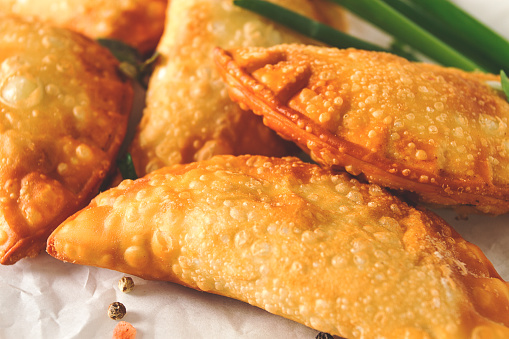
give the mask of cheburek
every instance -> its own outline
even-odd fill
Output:
[[[229,97],[212,60],[212,51],[215,46],[231,47],[236,46],[268,46],[285,42],[303,42],[308,40],[255,14],[234,5],[232,0],[172,0],[167,13],[167,22],[163,36],[157,49],[160,54],[159,61],[150,80],[144,113],[130,150],[138,174],[143,175],[163,166],[207,159],[216,154],[257,154],[277,156],[285,155],[295,149],[293,144],[284,141],[262,123],[260,118],[242,111]],[[321,18],[312,2],[307,0],[275,0],[274,2],[316,19]]]
[[[120,1],[102,0],[0,0],[0,12],[26,17],[34,16],[53,25],[74,30],[94,39],[105,38],[120,40],[136,48],[143,54],[154,51],[164,29],[165,12],[168,0],[124,0]]]
[[[319,330],[349,338],[508,338],[509,331],[509,285],[503,281],[478,247],[466,241],[440,218],[432,213],[411,207],[374,184],[362,184],[346,173],[337,174],[291,157],[271,158],[260,156],[223,156],[200,162],[163,168],[135,181],[127,180],[94,198],[90,205],[61,224],[48,239],[47,252],[60,260],[116,270],[144,278],[171,281],[196,289],[238,299]]]
[[[470,206],[484,213],[499,214],[509,212],[509,145],[508,132],[509,104],[504,95],[490,86],[489,81],[501,82],[498,76],[478,73],[471,73],[424,63],[413,63],[391,54],[350,49],[342,50],[330,48],[296,45],[282,45],[271,48],[241,48],[228,51],[216,49],[216,61],[229,87],[231,98],[264,117],[265,123],[283,136],[296,142],[323,166],[345,169],[353,174],[362,175],[371,182],[392,188],[416,193],[421,200],[433,204],[453,206]]]
[[[26,256],[33,256],[45,248],[47,236],[66,218],[88,203],[99,187],[110,168],[125,134],[132,97],[132,85],[119,77],[118,64],[110,52],[82,35],[63,29],[53,28],[35,21],[26,21],[15,17],[0,15],[0,232],[0,263],[11,264]]]

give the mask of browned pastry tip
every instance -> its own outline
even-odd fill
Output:
[[[414,192],[420,200],[434,205],[457,206],[469,206],[478,211],[490,214],[501,214],[509,211],[509,143],[506,135],[509,115],[509,104],[503,94],[492,88],[490,82],[499,81],[499,76],[468,72],[422,63],[413,63],[391,54],[350,49],[342,50],[331,48],[296,45],[280,45],[270,48],[240,48],[227,51],[218,48],[215,52],[215,59],[222,76],[228,84],[230,96],[244,107],[264,117],[264,123],[284,137],[296,143],[322,165],[338,169],[345,169],[352,174],[361,175],[371,182],[395,189]]]
[[[319,330],[348,338],[433,338],[437,339],[468,338],[507,338],[509,334],[509,288],[479,249],[466,241],[440,218],[429,211],[413,209],[375,184],[363,184],[345,173],[337,174],[294,158],[270,158],[259,156],[216,156],[209,160],[159,169],[135,181],[128,180],[96,197],[89,206],[68,219],[49,237],[47,250],[53,256],[64,261],[113,269],[144,278],[171,281],[196,289],[238,299]]]

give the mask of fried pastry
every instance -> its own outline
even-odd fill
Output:
[[[53,25],[74,30],[93,38],[107,38],[120,40],[136,48],[143,54],[154,51],[161,36],[164,27],[165,13],[168,0],[125,0],[121,1],[97,0],[0,0],[0,12],[26,17],[33,16],[46,21]]]
[[[128,180],[94,198],[90,205],[61,224],[48,239],[48,253],[63,261],[112,269],[145,278],[170,281],[203,291],[238,299],[316,329],[349,338],[507,338],[509,333],[509,288],[477,246],[466,241],[440,218],[430,212],[413,208],[374,184],[363,184],[344,172],[336,174],[315,164],[305,163],[295,158],[269,158],[261,156],[230,156],[224,155],[200,162],[163,168],[135,181]]]
[[[313,4],[316,6],[317,10],[321,16],[320,21],[325,24],[334,28],[341,31],[347,31],[349,27],[348,18],[347,20],[346,14],[343,8],[335,3],[329,0],[313,0]]]
[[[284,141],[262,123],[260,118],[242,111],[229,97],[212,60],[212,51],[215,46],[231,47],[236,46],[269,46],[284,42],[299,42],[310,41],[292,32],[284,29],[257,15],[233,5],[232,0],[173,0],[168,8],[165,31],[157,50],[161,56],[149,84],[144,114],[130,150],[137,172],[140,176],[164,166],[207,159],[216,154],[256,154],[280,156],[295,148],[293,144]],[[316,19],[320,17],[312,2],[307,0],[275,0],[274,2]]]
[[[220,49],[216,51],[216,61],[229,87],[231,98],[264,117],[265,123],[284,137],[297,143],[319,163],[328,167],[344,169],[355,175],[361,175],[369,181],[398,190],[412,192],[422,201],[435,205],[460,206],[490,214],[501,214],[509,211],[509,145],[508,132],[509,104],[503,94],[489,86],[491,81],[500,82],[499,76],[477,73],[467,73],[460,70],[422,63],[413,63],[391,54],[350,49],[342,50],[330,48],[295,45],[282,45],[271,48],[240,48],[228,52]]]
[[[124,137],[132,98],[132,85],[119,77],[118,63],[108,50],[80,34],[63,29],[53,28],[35,21],[26,21],[17,17],[0,15],[0,247],[0,263],[11,264],[26,256],[32,256],[44,249],[48,235],[66,218],[88,203],[97,192],[99,186],[109,170]]]

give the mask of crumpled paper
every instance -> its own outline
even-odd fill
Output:
[[[118,288],[118,281],[124,274],[115,271],[60,262],[45,253],[35,258],[24,260],[13,266],[2,267],[0,279],[0,298],[2,305],[2,315],[0,319],[0,333],[2,338],[110,338],[117,321],[110,319],[107,314],[108,305],[116,300],[126,305],[127,313],[123,320],[130,322],[137,330],[139,338],[267,338],[275,333],[294,338],[315,338],[315,331],[285,319],[271,315],[264,311],[238,301],[197,291],[174,284],[164,282],[148,281],[132,276],[136,286],[131,293],[123,293]]]
[[[241,302],[223,297],[196,291],[188,288],[166,282],[148,281],[134,277],[135,289],[130,293],[121,293],[118,288],[118,280],[124,275],[119,272],[61,262],[44,253],[35,258],[24,259],[14,265],[0,267],[0,301],[2,308],[0,319],[0,337],[5,339],[16,338],[110,338],[118,321],[110,319],[107,314],[108,304],[117,301],[121,302],[127,307],[127,314],[122,320],[129,321],[137,330],[137,339],[158,338],[279,338],[314,339],[317,331]],[[509,279],[509,215],[494,217],[474,215],[465,220],[458,218],[455,212],[448,210],[437,210],[438,214],[448,221],[465,239],[479,246],[492,262],[499,273],[505,280]],[[505,0],[455,0],[463,7],[505,37],[509,39],[509,2]],[[370,40],[383,41],[384,37],[369,27],[352,18],[352,32]]]

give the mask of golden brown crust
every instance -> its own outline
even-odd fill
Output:
[[[0,0],[0,12],[14,14],[24,17],[34,16],[56,26],[74,30],[92,38],[107,38],[120,40],[135,47],[143,54],[154,51],[161,36],[164,26],[165,12],[168,0],[125,0],[121,1],[99,0],[22,0]]]
[[[498,214],[509,212],[509,144],[506,137],[509,114],[509,104],[504,96],[489,86],[487,81],[500,81],[495,75],[472,74],[429,64],[412,63],[394,55],[349,49],[345,50],[296,45],[283,45],[268,49],[239,49],[228,52],[217,50],[216,60],[229,88],[231,97],[264,117],[265,123],[283,136],[297,143],[321,164],[335,168],[344,168],[356,175],[363,174],[369,181],[396,189],[416,192],[424,202],[453,206],[470,205],[483,213]]]
[[[295,158],[268,158],[260,156],[216,156],[210,160],[160,169],[136,181],[128,180],[96,197],[89,206],[66,220],[49,238],[47,251],[58,259],[79,264],[99,266],[151,279],[167,280],[197,289],[238,299],[319,330],[350,338],[477,338],[481,334],[488,338],[506,338],[509,333],[509,288],[479,249],[466,241],[440,218],[428,211],[414,209],[375,185],[361,184],[346,173],[334,174],[316,165],[304,163]]]
[[[166,29],[157,50],[161,56],[150,81],[144,113],[130,151],[137,171],[141,175],[164,166],[207,159],[216,154],[259,154],[277,156],[285,155],[295,149],[294,145],[283,140],[271,130],[264,126],[260,118],[242,111],[228,96],[225,85],[221,80],[211,56],[213,48],[217,46],[228,48],[236,46],[269,46],[282,42],[309,42],[309,40],[248,11],[233,5],[232,0],[173,0],[168,8]],[[315,19],[320,17],[310,0],[277,0],[273,1]]]
[[[320,21],[336,29],[343,31],[348,31],[349,23],[344,9],[333,2],[329,0],[314,0],[313,2],[318,11],[322,17]]]
[[[108,51],[82,35],[69,31],[50,27],[35,21],[27,21],[11,16],[0,15],[0,145],[0,249],[0,263],[11,264],[26,256],[32,256],[44,249],[47,237],[59,223],[87,203],[97,192],[100,184],[110,169],[125,134],[132,97],[131,84],[119,78],[118,63]]]

